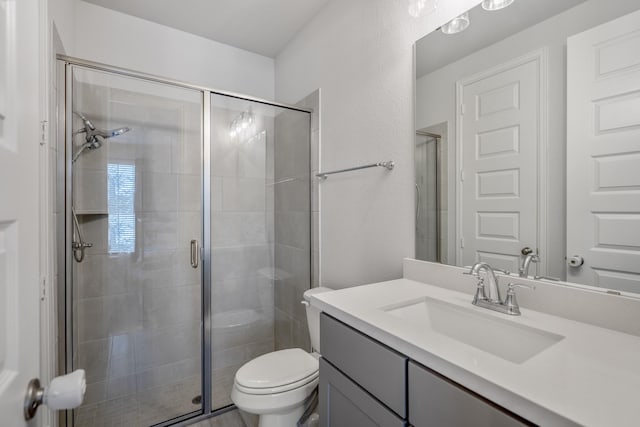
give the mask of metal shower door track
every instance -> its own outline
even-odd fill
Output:
[[[312,110],[298,106],[271,101],[265,99],[217,89],[172,79],[119,67],[111,66],[100,63],[59,54],[58,53],[57,59],[72,65],[76,65],[96,70],[108,72],[130,77],[137,78],[164,84],[221,95],[234,98],[251,101],[271,106],[284,108],[301,112],[312,113]]]

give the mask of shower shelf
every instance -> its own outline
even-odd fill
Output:
[[[101,216],[108,216],[108,212],[104,211],[90,211],[76,210],[76,215],[81,216],[88,216],[92,215]]]

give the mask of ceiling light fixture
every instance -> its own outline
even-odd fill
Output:
[[[445,34],[455,34],[464,31],[470,24],[468,12],[465,12],[445,24],[441,27],[441,31]]]
[[[485,10],[490,11],[494,11],[502,9],[507,7],[512,4],[515,0],[483,0],[482,3],[482,8]]]
[[[409,5],[408,7],[408,11],[410,15],[416,18],[420,17],[427,12],[431,12],[436,9],[436,0],[408,0]]]

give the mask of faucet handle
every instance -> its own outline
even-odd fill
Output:
[[[503,304],[506,308],[508,314],[515,315],[520,315],[519,305],[516,298],[515,288],[518,287],[527,288],[530,290],[535,290],[535,286],[525,284],[517,283],[509,283],[507,287],[507,293]]]
[[[527,288],[530,290],[534,290],[537,288],[533,285],[531,285],[519,283],[510,283],[507,285],[508,289],[507,292],[510,293],[515,293],[515,288],[518,287]]]
[[[501,269],[497,268],[493,268],[494,272],[497,272],[506,275],[511,275],[511,272],[508,270]]]
[[[477,275],[473,273],[473,266],[465,266],[462,268],[468,268],[469,270],[465,272],[461,273],[464,275],[468,275],[476,277],[478,277]]]
[[[473,302],[474,306],[479,301],[487,301],[488,299],[485,292],[484,278],[482,277],[478,277],[476,292],[474,296]],[[470,273],[464,273],[467,274],[472,274]]]

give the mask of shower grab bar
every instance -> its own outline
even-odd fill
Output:
[[[367,168],[380,167],[384,167],[389,171],[393,170],[395,165],[393,161],[384,161],[386,162],[381,162],[360,166],[338,170],[327,172],[321,172],[316,174],[316,177],[321,178],[319,179],[325,180],[329,175],[341,173],[363,169]]]

